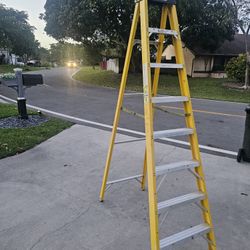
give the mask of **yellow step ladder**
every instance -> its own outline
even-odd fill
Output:
[[[151,250],[165,249],[183,241],[198,236],[204,237],[207,241],[209,250],[216,250],[216,245],[214,231],[212,223],[204,175],[201,160],[190,95],[189,87],[186,72],[181,39],[176,9],[176,0],[135,0],[135,8],[122,77],[111,137],[100,195],[100,201],[104,201],[104,194],[108,187],[113,184],[133,179],[141,179],[142,190],[145,190],[145,179],[147,174],[148,188],[149,216],[150,228]],[[132,52],[139,19],[141,28],[141,39],[143,78],[144,106],[144,112],[146,143],[143,174],[108,182],[108,178],[112,155],[122,106]],[[160,240],[159,237],[158,212],[165,209],[198,201],[203,215],[202,219],[203,223],[172,235]],[[188,170],[193,173],[197,181],[197,191],[193,193],[188,194],[158,203],[156,184],[156,176],[164,175],[183,170]],[[189,137],[192,154],[192,160],[177,162],[160,166],[155,166],[155,156],[154,139],[166,138],[185,135]],[[153,121],[154,109],[155,104],[164,103],[179,103],[183,103],[185,114],[186,128],[180,128],[162,131],[154,131]],[[177,69],[181,93],[181,96],[167,96],[161,97],[157,96],[160,68],[166,68]],[[171,36],[173,45],[175,49],[176,63],[161,63],[164,44],[165,36]],[[150,28],[148,14],[149,4],[159,5],[162,9],[160,28]],[[158,44],[155,64],[150,62],[150,44],[152,44],[149,40],[151,34],[158,34]],[[151,69],[154,68],[154,74],[153,85],[151,78]],[[167,19],[170,24],[170,29],[166,29]]]

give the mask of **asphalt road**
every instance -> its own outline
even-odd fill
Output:
[[[40,71],[44,76],[45,84],[42,86],[33,87],[27,90],[26,94],[27,98],[27,103],[32,105],[73,116],[93,121],[112,125],[117,98],[118,90],[107,88],[95,87],[83,84],[72,79],[71,76],[77,69],[60,68]],[[244,110],[247,104],[215,101],[200,99],[193,99],[193,105],[200,144],[237,152],[240,146],[241,148],[244,132],[245,114]],[[157,111],[155,119],[155,130],[163,130],[173,128],[180,128],[185,126],[183,117],[172,114]],[[125,113],[121,115],[120,127],[140,131],[144,131],[144,120]],[[141,93],[127,93],[125,97],[124,107],[143,114],[143,101]],[[0,94],[11,98],[16,99],[16,93],[12,90],[0,85]],[[166,108],[173,113],[182,113],[181,106],[171,105]],[[179,138],[183,141],[187,138]]]

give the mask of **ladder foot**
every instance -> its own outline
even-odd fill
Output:
[[[145,189],[145,183],[142,179],[141,186],[141,190],[144,191],[145,191],[146,187]]]

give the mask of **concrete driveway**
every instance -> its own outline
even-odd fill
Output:
[[[147,199],[147,192],[140,191],[138,182],[134,181],[115,185],[107,192],[105,203],[99,203],[98,198],[110,132],[84,126],[76,125],[43,143],[31,150],[19,155],[1,160],[0,165],[0,250],[25,250],[29,249],[66,250],[140,250],[149,249],[149,241]],[[206,177],[217,239],[218,249],[231,250],[248,250],[250,235],[250,164],[237,164],[235,160],[207,154],[203,154]],[[144,147],[144,141],[128,144],[121,144],[115,148],[110,179],[129,176],[140,173],[142,167]],[[167,219],[160,229],[161,238],[165,236],[200,222],[200,209],[192,205],[170,210]],[[187,172],[182,172],[169,175],[163,185],[159,194],[159,200],[163,200],[190,192],[195,190],[194,177]],[[163,144],[156,143],[157,156],[157,164],[191,158],[190,151]],[[185,249],[196,250],[207,249],[205,240],[198,237],[172,249]],[[124,135],[119,135],[117,140],[122,141],[132,138]]]

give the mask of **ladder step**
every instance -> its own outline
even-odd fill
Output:
[[[149,0],[149,3],[154,4],[163,5],[167,4],[171,5],[175,5],[176,4],[176,0]]]
[[[161,210],[169,208],[173,206],[181,205],[191,203],[197,201],[203,200],[205,198],[205,194],[201,192],[196,192],[192,193],[177,197],[171,199],[158,203],[158,210]]]
[[[179,129],[173,129],[161,131],[158,131],[154,132],[154,139],[164,138],[167,137],[167,138],[170,137],[180,136],[189,135],[193,134],[193,129],[189,128],[181,128]]]
[[[156,45],[157,46],[159,42],[157,41],[151,41],[153,40],[149,41],[149,44],[152,45]],[[141,44],[141,40],[139,39],[135,39],[134,41],[134,45],[139,44]]]
[[[200,165],[198,161],[179,161],[181,162],[176,162],[159,166],[156,166],[156,175],[158,176],[182,170],[191,169],[199,166]]]
[[[204,223],[185,230],[183,231],[170,236],[164,239],[160,240],[160,249],[166,249],[166,247],[168,247],[185,240],[192,238],[196,236],[202,235],[209,232],[211,229],[209,225]]]
[[[185,96],[166,96],[164,97],[152,97],[152,103],[170,103],[181,102],[185,102],[189,101],[189,98]]]
[[[178,32],[177,31],[165,29],[153,28],[150,27],[149,29],[149,33],[153,33],[152,34],[154,33],[159,34],[170,35],[177,36],[178,34]]]
[[[177,69],[181,69],[183,68],[183,64],[166,63],[150,63],[151,68],[162,68]]]

